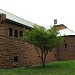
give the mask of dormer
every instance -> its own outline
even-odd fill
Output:
[[[60,24],[56,26],[56,28],[57,30],[61,30],[67,28],[64,24]]]

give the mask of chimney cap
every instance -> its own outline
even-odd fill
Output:
[[[57,24],[57,19],[54,19],[54,24]]]

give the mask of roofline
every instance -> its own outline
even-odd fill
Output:
[[[60,24],[55,26],[61,26],[62,25],[66,28],[67,28],[64,24]]]
[[[66,37],[64,36],[69,37],[75,37],[75,35],[66,35],[61,37]]]
[[[10,21],[14,22],[23,26],[24,24],[24,27],[31,28],[33,28],[33,26],[30,26],[26,24],[28,23],[25,24],[14,20],[9,18],[8,16],[7,18],[7,14],[11,15],[18,18],[24,20],[22,21],[26,20],[25,21],[30,23],[33,24],[35,24],[31,22],[20,17],[8,12],[4,10],[0,9],[2,11],[0,12],[6,14],[6,19]]]
[[[22,19],[28,21],[28,20],[25,19],[16,15],[9,12],[5,10],[1,9],[0,10],[10,14],[14,16]],[[5,13],[4,12],[4,14],[5,14]],[[32,23],[33,22],[31,22],[31,23]],[[30,22],[30,21],[29,21],[29,22]]]

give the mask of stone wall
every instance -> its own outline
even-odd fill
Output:
[[[2,23],[0,23],[0,68],[10,68],[19,67],[23,67],[32,65],[36,65],[41,63],[41,61],[37,54],[34,46],[23,41],[22,41],[20,37],[16,38],[18,37],[14,37],[14,33],[12,37],[10,36],[9,35],[9,28],[12,28],[13,30],[13,34],[15,29],[19,31],[23,31],[24,27],[20,26],[16,24],[14,24],[10,23],[6,21]],[[49,54],[47,56],[46,62],[54,61],[55,59],[55,55],[54,54],[56,53],[52,52],[49,52]],[[17,62],[14,62],[14,57],[18,57]]]
[[[41,63],[41,61],[36,52],[36,50],[34,46],[23,41],[18,37],[19,38],[14,37],[14,34],[11,38],[9,35],[9,28],[12,28],[13,30],[13,34],[15,29],[16,29],[20,31],[21,29],[21,31],[25,28],[20,26],[19,26],[15,24],[11,24],[11,23],[5,21],[4,23],[0,24],[0,68],[10,68],[19,67],[23,67],[33,65],[37,65]],[[75,43],[74,39],[75,41],[75,36],[69,36],[65,41],[65,42],[58,47],[58,50],[54,50],[48,53],[46,60],[46,64],[47,63],[51,61],[58,60],[70,60],[75,59]],[[16,62],[14,62],[14,57],[18,57],[18,61]],[[65,48],[65,44],[67,44],[67,48]]]
[[[3,17],[3,21],[1,16],[0,15],[0,21],[1,19],[0,24],[0,68],[10,68],[19,67],[23,67],[33,65],[37,65],[41,63],[41,61],[37,53],[36,54],[36,50],[34,46],[26,42],[22,41],[18,33],[18,37],[14,37],[14,30],[23,31],[25,27],[22,26],[15,23],[12,23],[6,20],[4,15]],[[65,42],[60,45],[57,50],[54,50],[48,53],[46,60],[46,64],[47,63],[51,61],[58,60],[74,60],[75,58],[75,36],[68,36],[65,41]],[[12,37],[10,36],[9,35],[9,28],[12,28],[13,30],[13,35]],[[58,27],[58,29],[62,29],[66,27],[60,26],[62,27]],[[17,57],[17,61],[15,63],[14,58],[15,57]]]
[[[60,60],[75,60],[75,36],[68,36],[65,41],[65,42],[61,44],[58,48],[57,53],[57,59]],[[65,48],[65,43],[67,46]]]

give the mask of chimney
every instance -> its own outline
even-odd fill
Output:
[[[57,24],[57,19],[54,19],[54,24]]]
[[[0,23],[3,23],[6,19],[6,14],[2,13],[0,13]]]

